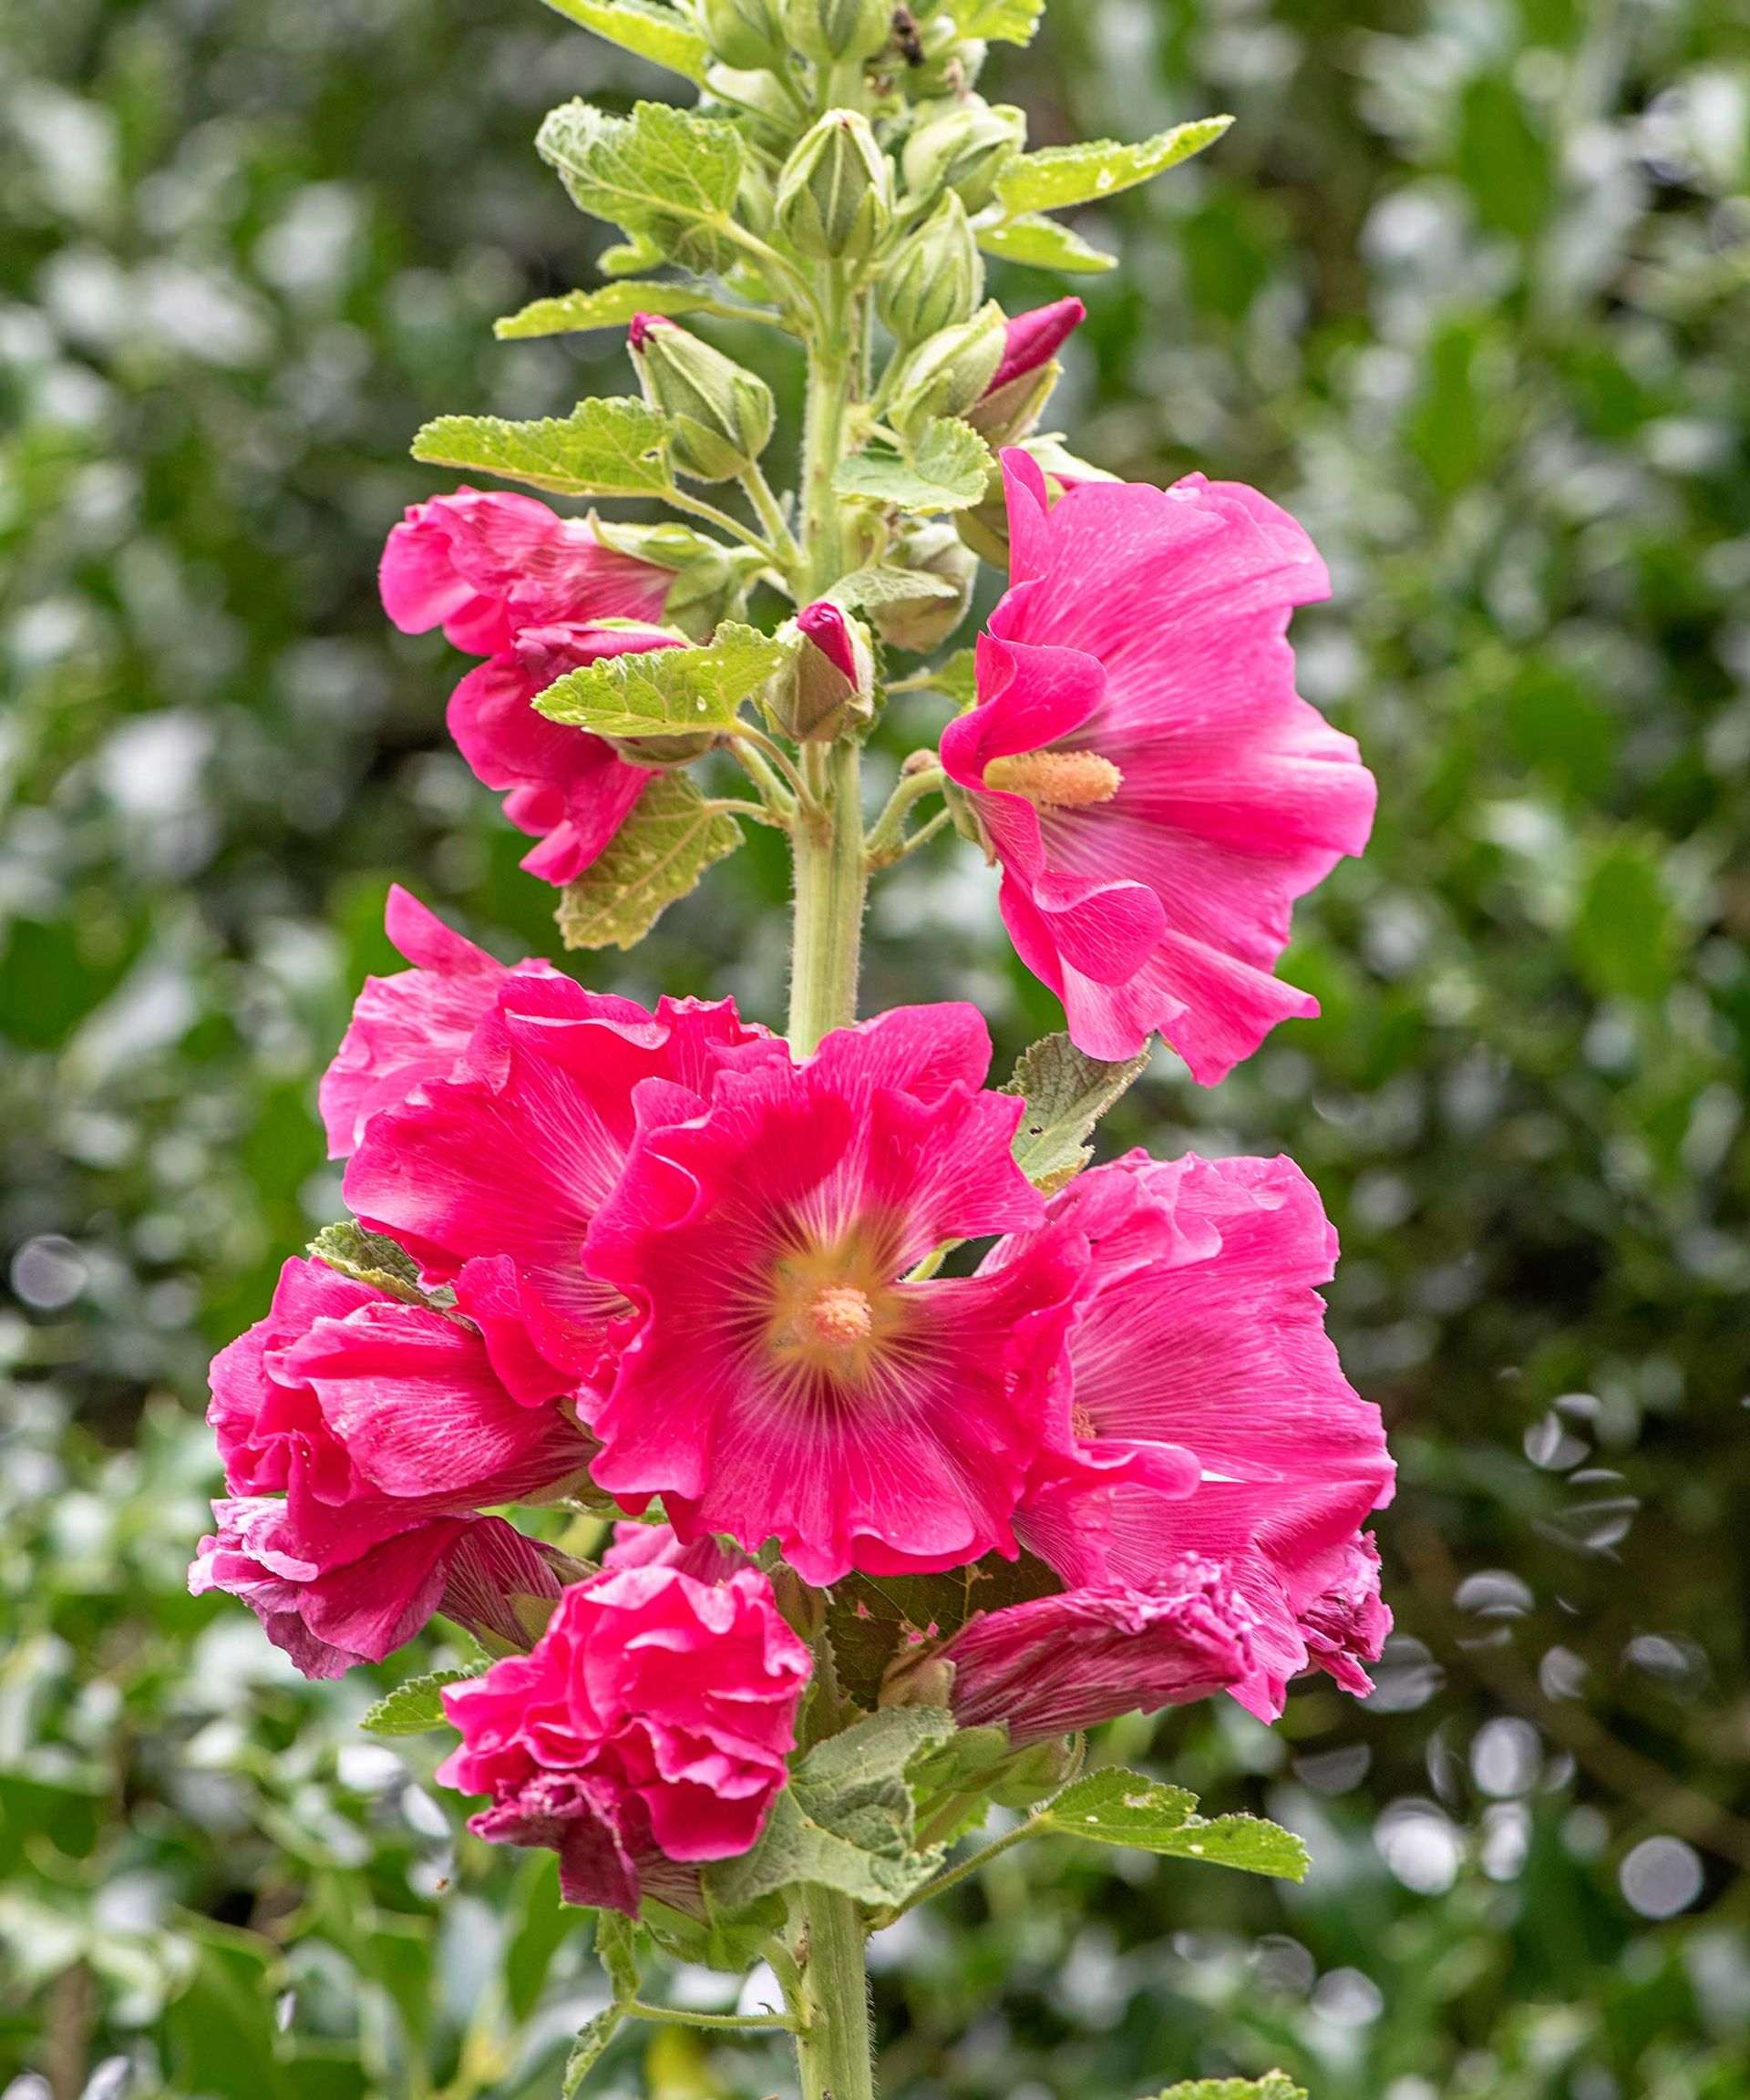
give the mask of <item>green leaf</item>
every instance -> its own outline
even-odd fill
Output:
[[[759,1960],[766,1941],[785,1925],[788,1906],[780,1896],[769,1894],[750,1904],[730,1907],[718,1902],[707,1883],[700,1888],[701,1915],[681,1911],[647,1896],[641,1908],[641,1920],[663,1951],[678,1960],[735,1974],[743,1974]]]
[[[983,500],[995,463],[983,438],[967,425],[954,418],[938,417],[927,424],[915,444],[908,449],[890,440],[873,440],[865,450],[840,463],[833,485],[840,496],[871,499],[907,510],[925,513],[969,507]]]
[[[1182,124],[1143,141],[1128,145],[1107,139],[1044,149],[1012,160],[997,179],[996,196],[1009,218],[1097,201],[1138,184],[1201,151],[1220,137],[1234,120],[1226,114]]]
[[[1209,2079],[1179,2083],[1152,2096],[1149,2100],[1309,2100],[1305,2090],[1293,2084],[1283,2072],[1275,2069],[1258,2081],[1240,2079]]]
[[[1115,268],[1118,258],[1091,245],[1072,229],[1044,216],[1029,213],[1000,224],[976,231],[977,246],[987,253],[1031,266],[1072,273],[1098,274]],[[505,334],[505,324],[499,324],[499,333]]]
[[[1130,1059],[1108,1064],[1076,1049],[1066,1034],[1057,1033],[1039,1040],[1024,1052],[1002,1092],[1022,1096],[1027,1105],[1013,1142],[1015,1159],[1030,1180],[1051,1192],[1065,1184],[1090,1161],[1094,1150],[1085,1141],[1098,1120],[1146,1069],[1150,1056],[1147,1051]]]
[[[826,595],[843,607],[870,609],[909,602],[952,598],[957,595],[956,586],[943,578],[928,571],[877,564],[856,571],[839,579]]]
[[[395,1736],[418,1735],[449,1725],[438,1694],[444,1686],[467,1681],[482,1674],[488,1665],[483,1662],[476,1665],[447,1668],[407,1681],[373,1704],[363,1716],[360,1726],[375,1734]]]
[[[533,705],[548,718],[608,736],[627,737],[726,731],[734,725],[739,705],[767,680],[785,660],[784,645],[745,624],[726,621],[718,627],[710,642],[696,647],[632,652],[606,658],[568,673],[536,696]]]
[[[671,8],[649,4],[649,0],[545,0],[556,12],[620,46],[702,85],[710,58],[705,39]]]
[[[1625,834],[1604,851],[1590,872],[1569,940],[1581,980],[1597,994],[1652,1002],[1665,996],[1675,979],[1684,935],[1667,893],[1659,850],[1654,844]]]
[[[1045,0],[954,0],[952,11],[962,36],[1026,46],[1033,40],[1044,10]]]
[[[616,2004],[623,2004],[637,1997],[642,1975],[636,1955],[637,1928],[635,1922],[618,1910],[602,1910],[596,1912],[595,1951],[608,1975]]]
[[[556,916],[567,948],[629,947],[643,937],[668,904],[695,889],[705,870],[743,844],[743,834],[733,816],[713,809],[684,773],[657,773],[605,851],[577,880],[566,886]]]
[[[929,688],[952,701],[961,712],[976,703],[976,651],[973,648],[962,648],[953,653],[941,664],[928,671]]]
[[[1109,1768],[1086,1776],[1053,1798],[1035,1817],[1039,1827],[1060,1834],[1299,1881],[1309,1865],[1306,1849],[1301,1838],[1270,1821],[1241,1814],[1205,1820],[1196,1816],[1197,1797],[1183,1788],[1164,1785],[1124,1769]]]
[[[789,1786],[777,1796],[759,1842],[751,1852],[707,1870],[706,1880],[718,1900],[739,1905],[801,1880],[834,1889],[875,1906],[901,1900],[924,1884],[940,1863],[942,1848],[915,1851],[913,1802],[905,1774],[915,1758],[952,1735],[953,1721],[943,1707],[910,1706],[883,1709],[811,1749],[792,1771]]]
[[[569,417],[518,423],[489,417],[445,416],[423,427],[413,442],[413,457],[426,462],[488,472],[562,495],[645,496],[664,494],[673,484],[666,455],[667,418],[640,400],[629,397],[594,397],[580,403]]]
[[[431,1300],[419,1285],[417,1265],[397,1243],[349,1220],[324,1227],[309,1245],[310,1255],[343,1274],[414,1304],[429,1304]]]
[[[697,266],[708,266],[720,247],[721,229],[729,222],[745,168],[745,148],[733,125],[661,104],[640,101],[628,117],[616,117],[578,98],[549,113],[537,136],[537,150],[558,170],[573,201],[585,211],[624,227],[634,238],[685,255]]]
[[[561,2091],[562,2100],[577,2100],[586,2076],[602,2055],[626,2015],[623,2006],[615,2004],[594,2015],[579,2033],[565,2064]]]
[[[833,1586],[829,1597],[828,1625],[841,1688],[857,1704],[870,1709],[876,1704],[886,1666],[897,1656],[916,1650],[921,1642],[948,1641],[973,1616],[1056,1592],[1063,1585],[1045,1564],[1023,1551],[1013,1562],[997,1556],[959,1569],[928,1576],[877,1578],[853,1572]]]
[[[673,317],[712,308],[717,304],[710,293],[667,282],[621,282],[587,292],[579,290],[536,301],[494,323],[494,335],[500,340],[526,339],[571,332],[625,327],[639,312]]]

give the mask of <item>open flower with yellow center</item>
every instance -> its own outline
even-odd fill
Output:
[[[706,1096],[668,1087],[641,1089],[643,1129],[618,1185],[591,1227],[585,1259],[592,1273],[622,1292],[644,1316],[607,1396],[588,1410],[603,1448],[592,1469],[598,1482],[629,1505],[656,1494],[682,1537],[726,1532],[751,1549],[773,1537],[804,1580],[825,1585],[854,1568],[874,1575],[935,1571],[1015,1548],[1011,1521],[1030,1473],[1048,1450],[1076,1463],[1064,1375],[1065,1340],[1086,1251],[1079,1231],[1055,1229],[1011,1155],[1020,1101],[983,1088],[991,1050],[983,1023],[971,1006],[901,1009],[828,1036],[813,1057],[717,1072]],[[942,1242],[1032,1228],[1024,1255],[988,1276],[911,1278]]]

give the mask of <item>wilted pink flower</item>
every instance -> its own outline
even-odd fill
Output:
[[[611,743],[582,729],[550,720],[533,709],[534,698],[569,671],[612,656],[682,646],[681,637],[655,626],[574,623],[530,628],[519,633],[511,646],[470,672],[456,687],[448,707],[448,727],[463,757],[484,785],[505,792],[504,813],[520,829],[540,839],[520,863],[527,871],[557,886],[574,880],[607,849],[654,773],[623,758]]]
[[[1168,489],[1108,482],[1082,483],[1048,509],[1045,475],[1024,452],[1004,453],[1014,581],[976,647],[979,703],[943,733],[943,765],[971,797],[1003,872],[1002,912],[1024,962],[1063,1000],[1071,1037],[1087,1054],[1114,1060],[1136,1054],[1158,1028],[1202,1083],[1215,1083],[1284,1016],[1317,1013],[1316,1002],[1270,974],[1288,939],[1292,902],[1367,841],[1375,790],[1354,745],[1296,695],[1286,628],[1292,607],[1327,595],[1326,571],[1301,527],[1251,489],[1189,477]]]
[[[779,1616],[767,1577],[746,1568],[713,1586],[667,1565],[623,1569],[568,1588],[532,1652],[496,1662],[483,1677],[444,1689],[444,1707],[464,1739],[437,1774],[442,1784],[491,1798],[469,1827],[489,1840],[550,1848],[559,1855],[561,1890],[567,1901],[636,1913],[643,1885],[664,1893],[676,1879],[674,1865],[732,1858],[751,1848],[786,1778],[786,1757],[795,1744],[795,1718],[811,1666],[808,1650]]]
[[[629,1000],[588,992],[567,977],[510,979],[448,1078],[426,1084],[418,1099],[375,1116],[345,1174],[345,1199],[365,1222],[396,1238],[435,1282],[450,1282],[500,1356],[500,1375],[520,1388],[508,1353],[520,1329],[546,1361],[560,1365],[576,1381],[606,1376],[633,1309],[618,1290],[584,1269],[582,1248],[591,1220],[619,1179],[636,1126],[633,1088],[664,1082],[697,1095],[723,1060],[786,1058],[784,1046],[762,1030],[741,1024],[732,1004],[661,1000],[654,1015]]]
[[[1047,1458],[1017,1529],[1072,1589],[1155,1588],[1189,1554],[1217,1564],[1251,1608],[1252,1669],[1235,1694],[1267,1718],[1280,1711],[1287,1679],[1312,1666],[1342,1673],[1385,1635],[1384,1607],[1366,1597],[1367,1554],[1357,1534],[1367,1513],[1389,1498],[1394,1474],[1377,1410],[1350,1387],[1326,1334],[1317,1287],[1333,1274],[1336,1240],[1311,1183],[1290,1160],[1186,1158],[1163,1166],[1138,1154],[1080,1176],[1050,1207],[1054,1221],[1086,1234],[1092,1258],[1070,1346],[1074,1424],[1087,1450],[1109,1465],[1129,1448],[1153,1455],[1153,1474],[1053,1478]],[[1172,1480],[1169,1452],[1192,1460],[1187,1477]]]
[[[853,1567],[880,1575],[940,1570],[1014,1548],[1011,1518],[1029,1472],[1054,1442],[1075,1462],[1059,1382],[1065,1330],[1085,1254],[1076,1233],[1045,1229],[1043,1206],[1010,1155],[1019,1100],[982,1090],[991,1049],[983,1022],[971,1006],[899,1009],[828,1036],[812,1057],[719,1071],[707,1098],[647,1100],[646,1121],[620,1183],[590,1228],[586,1261],[643,1315],[606,1398],[585,1408],[603,1448],[594,1477],[625,1501],[658,1494],[682,1538],[720,1530],[752,1549],[772,1536],[805,1580],[829,1584]],[[1000,1274],[909,1282],[906,1274],[943,1241],[1035,1226],[1037,1234]]]
[[[463,489],[412,507],[388,536],[379,572],[383,603],[392,622],[406,633],[440,626],[452,644],[471,654],[492,655],[510,649],[519,632],[558,623],[659,619],[672,578],[670,571],[605,546],[590,520],[561,517],[530,496]]]
[[[1217,1567],[1189,1560],[1166,1570],[1147,1591],[1121,1587],[1080,1588],[973,1617],[942,1651],[955,1669],[950,1704],[961,1726],[1004,1723],[1014,1745],[1084,1729],[1131,1711],[1149,1712],[1205,1698],[1251,1675],[1251,1611]]]
[[[388,890],[385,924],[391,942],[414,968],[386,978],[367,977],[354,1007],[351,1024],[320,1085],[318,1097],[333,1158],[345,1157],[355,1148],[371,1114],[407,1099],[423,1081],[447,1076],[475,1027],[492,1007],[500,983],[509,974],[558,974],[545,960],[528,960],[508,967],[457,933],[397,884]]]

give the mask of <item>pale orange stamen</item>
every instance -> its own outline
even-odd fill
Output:
[[[812,1341],[837,1349],[848,1350],[868,1338],[873,1330],[873,1311],[868,1296],[855,1286],[840,1285],[821,1288],[802,1310],[799,1322]]]
[[[1097,1426],[1089,1409],[1084,1404],[1076,1403],[1072,1407],[1072,1429],[1077,1439],[1085,1442],[1095,1440],[1098,1435]]]
[[[1121,788],[1123,777],[1117,766],[1094,751],[1039,750],[995,758],[984,767],[983,785],[988,788],[1017,794],[1043,808],[1084,808],[1112,800]]]

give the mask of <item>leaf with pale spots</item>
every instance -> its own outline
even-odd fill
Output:
[[[1137,185],[1199,153],[1220,139],[1234,120],[1224,115],[1187,122],[1142,141],[1128,144],[1108,139],[1046,149],[1012,160],[997,179],[996,194],[1009,219],[1097,201]]]
[[[1085,1142],[1098,1121],[1143,1072],[1149,1062],[1148,1052],[1118,1063],[1097,1060],[1076,1048],[1065,1033],[1042,1038],[1023,1054],[1003,1092],[1021,1095],[1027,1106],[1014,1139],[1014,1158],[1031,1182],[1049,1194],[1063,1187],[1092,1159],[1094,1148]]]
[[[961,36],[1026,46],[1033,40],[1044,10],[1044,0],[953,0],[952,11]]]
[[[543,690],[534,700],[535,709],[551,719],[611,737],[635,737],[730,730],[741,703],[767,681],[786,659],[785,645],[748,626],[727,621],[718,627],[709,643],[695,647],[624,653],[574,669]]]
[[[556,915],[566,948],[630,947],[643,938],[666,906],[695,888],[705,870],[743,844],[742,829],[732,816],[714,808],[683,773],[664,772],[655,774],[608,848],[578,880],[566,886]]]
[[[704,83],[711,55],[705,38],[674,10],[643,0],[545,0],[554,11],[626,50],[697,83]]]
[[[1309,1866],[1306,1847],[1297,1836],[1265,1819],[1237,1813],[1206,1820],[1196,1816],[1197,1796],[1118,1767],[1096,1772],[1074,1783],[1035,1813],[1035,1823],[1039,1829],[1300,1882]]]
[[[1028,213],[996,225],[976,230],[977,246],[986,253],[1031,266],[1076,274],[1100,274],[1117,267],[1117,257],[1090,244],[1073,230],[1042,215]]]
[[[667,417],[636,398],[594,397],[582,401],[569,417],[516,423],[491,417],[444,416],[424,426],[414,438],[412,456],[425,462],[489,473],[557,494],[579,496],[656,496],[671,489]]]
[[[1204,2079],[1176,2084],[1155,2095],[1148,2100],[1308,2100],[1308,2094],[1280,2070],[1272,2070],[1259,2080],[1234,2079]]]
[[[494,323],[494,335],[502,341],[542,337],[562,333],[626,327],[639,312],[671,317],[709,310],[717,304],[710,293],[669,282],[616,282],[589,292],[578,290],[537,300]]]

